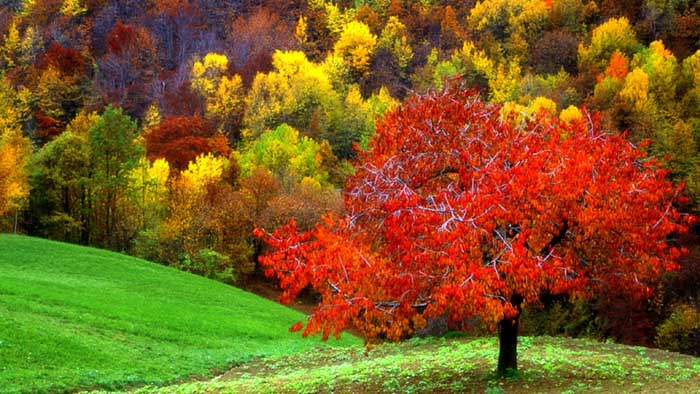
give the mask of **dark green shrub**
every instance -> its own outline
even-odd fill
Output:
[[[665,349],[692,355],[696,356],[700,356],[700,309],[686,304],[681,304],[675,307],[671,316],[658,326],[656,341],[658,346]]]

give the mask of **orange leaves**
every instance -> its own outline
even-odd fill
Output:
[[[303,327],[303,323],[301,322],[297,322],[291,327],[289,328],[290,332],[296,332],[300,331]]]
[[[444,91],[409,98],[402,107],[386,114],[368,151],[359,153],[356,172],[345,184],[346,218],[328,217],[312,231],[299,234],[293,222],[271,234],[256,231],[274,250],[260,260],[262,264],[279,278],[288,299],[310,285],[321,294],[321,302],[310,319],[304,333],[335,334],[351,323],[370,338],[402,339],[434,317],[447,316],[454,327],[461,327],[468,317],[476,315],[489,324],[517,315],[517,307],[508,300],[517,299],[536,304],[541,293],[576,293],[584,295],[613,280],[619,292],[638,292],[649,288],[661,272],[673,268],[682,251],[664,242],[669,233],[685,231],[686,224],[672,206],[678,193],[656,161],[650,160],[621,136],[611,136],[598,130],[596,122],[559,122],[537,117],[517,125],[501,121],[499,106],[485,103],[473,92],[450,87]]]
[[[623,81],[629,72],[629,61],[627,57],[619,51],[615,51],[611,56],[610,61],[606,69],[603,74],[598,77],[598,82],[600,82],[603,78],[608,77]]]

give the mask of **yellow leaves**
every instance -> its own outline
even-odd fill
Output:
[[[23,138],[21,132],[23,124],[29,117],[30,109],[29,105],[31,94],[29,90],[25,88],[16,91],[5,78],[0,77],[0,146],[7,144],[12,144],[22,152],[25,152],[24,148],[20,148],[26,144],[20,140]]]
[[[225,55],[216,53],[209,53],[200,61],[196,61],[193,66],[191,83],[192,89],[206,100],[206,117],[217,122],[219,129],[225,129],[224,125],[232,119],[237,117],[243,110],[244,93],[242,80],[239,75],[228,76],[228,60]]]
[[[308,30],[307,20],[305,16],[301,15],[299,18],[295,27],[295,37],[298,43],[302,45],[306,44],[308,41],[307,28]]]
[[[683,61],[683,74],[686,79],[690,81],[695,89],[700,89],[700,50],[698,50],[691,56],[690,56]]]
[[[546,97],[538,96],[530,102],[530,103],[527,107],[512,101],[508,101],[504,103],[501,109],[501,120],[506,121],[510,121],[512,125],[516,126],[526,120],[531,119],[543,112],[553,116],[557,114],[557,106],[554,101]]]
[[[678,75],[678,64],[676,58],[665,48],[663,43],[657,40],[651,43],[648,49],[643,49],[635,55],[632,62],[632,66],[639,67],[648,75],[650,84],[649,90],[654,96],[656,103],[664,106],[673,104],[675,100],[677,73]]]
[[[130,176],[130,187],[137,190],[148,189],[155,191],[164,191],[166,187],[169,174],[170,174],[170,167],[168,163],[165,159],[157,159],[151,165],[145,157],[140,159],[137,167],[132,170]]]
[[[620,98],[624,100],[626,104],[638,111],[643,111],[649,100],[649,79],[647,74],[639,68],[636,68],[627,75],[622,89],[619,94]]]
[[[352,21],[344,25],[339,39],[334,46],[334,52],[341,57],[350,65],[350,67],[360,74],[365,75],[369,70],[370,61],[377,43],[377,37],[371,33],[368,26],[360,22]]]
[[[164,159],[156,159],[148,170],[148,178],[154,182],[154,184],[165,186],[170,172],[170,168],[168,162]]]
[[[363,99],[360,91],[357,85],[352,85],[349,89],[347,95],[345,99],[345,103],[347,107],[364,107],[365,103]]]
[[[96,112],[92,112],[88,113],[84,111],[80,111],[75,117],[67,126],[65,132],[71,132],[76,135],[82,137],[87,137],[91,128],[96,124],[100,117]]]
[[[32,26],[27,27],[21,35],[15,22],[13,21],[10,25],[8,32],[3,37],[3,44],[0,48],[0,60],[4,61],[5,65],[9,68],[20,66],[29,66],[33,61],[39,50],[41,37]]]
[[[355,9],[351,7],[347,7],[344,11],[340,11],[337,5],[332,3],[328,3],[323,0],[320,0],[324,3],[323,7],[325,11],[327,23],[327,28],[333,33],[339,33],[343,31],[345,26],[353,21],[355,17]]]
[[[312,129],[320,124],[320,130],[325,129],[339,98],[333,87],[332,78],[341,78],[341,75],[333,75],[329,70],[339,71],[337,62],[319,64],[309,61],[302,51],[276,51],[271,59],[275,70],[265,74],[258,73],[246,98],[245,128],[242,133],[246,140],[253,140],[266,131],[277,126],[281,123],[286,122],[308,132],[319,131]],[[314,118],[318,124],[314,126]]]
[[[140,226],[147,227],[160,221],[165,212],[169,195],[168,182],[170,171],[170,167],[168,163],[165,159],[157,159],[152,164],[144,157],[139,160],[138,165],[130,172],[129,181],[129,188],[131,192],[129,196],[131,203],[141,214],[139,218],[142,222]]]
[[[660,40],[656,40],[649,45],[650,50],[654,53],[658,54],[662,59],[667,60],[668,60],[675,56],[667,49],[665,47],[662,41]]]
[[[579,109],[579,108],[571,104],[570,106],[562,110],[559,116],[560,120],[565,123],[570,123],[573,121],[578,120],[583,118],[583,115]]]
[[[411,46],[407,41],[407,34],[405,25],[395,16],[390,16],[381,34],[378,43],[378,47],[387,49],[397,60],[399,67],[403,69],[407,67],[409,62],[412,60],[414,54]]]
[[[277,179],[285,182],[288,186],[306,177],[310,177],[322,183],[327,181],[328,175],[322,166],[321,146],[315,141],[305,136],[301,136],[297,130],[285,123],[272,130],[264,133],[256,140],[251,143],[242,153],[239,158],[239,162],[243,177],[247,177],[253,174],[258,168],[264,168],[272,172]]]
[[[198,156],[194,162],[190,162],[187,169],[180,174],[182,179],[190,190],[196,192],[202,191],[206,185],[215,183],[221,180],[225,170],[229,167],[229,163],[226,158],[215,156],[210,153]]]
[[[528,105],[527,111],[531,114],[536,114],[542,111],[544,111],[554,116],[557,112],[557,107],[556,103],[552,100],[546,97],[538,96]]]
[[[15,55],[19,50],[21,43],[20,34],[16,26],[16,23],[13,21],[10,25],[8,31],[3,38],[3,45],[0,49],[0,59],[4,60],[8,67],[15,67]]]
[[[33,10],[36,4],[36,0],[21,0],[22,7],[21,8],[21,15],[25,16],[30,14]]]
[[[242,111],[243,107],[243,84],[240,75],[233,75],[232,77],[224,76],[222,77],[214,95],[211,99],[207,98],[206,109],[208,117],[215,119],[225,118],[238,111]]]
[[[490,80],[495,76],[495,64],[487,55],[484,51],[476,48],[473,42],[469,41],[465,41],[459,55],[466,59],[470,60],[473,64],[476,70],[482,73]]]
[[[489,86],[491,90],[491,100],[497,102],[503,102],[517,98],[521,79],[521,70],[518,59],[512,59],[507,66],[502,64],[498,66],[498,67],[493,79],[489,78]]]
[[[549,8],[546,2],[542,0],[485,0],[477,3],[471,11],[467,20],[470,26],[477,31],[485,31],[497,38],[508,36],[512,48],[527,49],[527,40],[540,34],[547,22],[549,15]]]
[[[160,124],[161,118],[160,112],[158,106],[155,104],[151,104],[147,109],[144,118],[142,126],[142,130],[146,131]]]
[[[31,153],[29,140],[25,137],[17,130],[0,130],[0,217],[9,211],[21,208],[24,204],[29,193],[28,175],[26,171],[27,161]]]
[[[700,109],[700,50],[694,54],[685,59],[682,64],[682,83],[687,87],[687,91],[683,100],[682,106],[691,113],[697,114]]]
[[[313,63],[309,61],[304,52],[300,51],[284,51],[276,50],[272,57],[272,64],[276,71],[282,76],[288,79],[300,75],[305,76],[309,76],[313,78],[323,78],[323,73],[319,71],[317,66]]]
[[[639,45],[634,32],[631,27],[628,20],[624,18],[612,18],[594,29],[592,35],[590,45],[587,47],[582,44],[579,45],[578,56],[580,65],[597,67],[598,69],[602,69],[615,51],[618,50],[623,54],[630,55],[634,53]]]
[[[279,73],[272,72],[267,74],[258,73],[255,77],[251,88],[245,100],[246,105],[245,128],[242,133],[245,140],[252,140],[256,138],[269,127],[268,123],[271,123],[279,114],[283,112],[289,99],[289,81]]]
[[[198,93],[204,97],[212,96],[215,94],[217,81],[227,72],[228,66],[228,60],[226,56],[222,54],[212,53],[208,53],[202,61],[195,61],[192,70],[191,80],[192,88]]]
[[[489,58],[484,51],[477,48],[473,42],[469,41],[465,41],[461,49],[454,52],[449,61],[438,62],[437,52],[432,52],[428,59],[428,64],[434,64],[433,80],[433,84],[438,87],[442,87],[445,79],[457,75],[463,75],[466,79],[466,83],[471,84],[477,79],[482,78],[486,80],[491,81],[495,79],[497,72],[497,67],[494,61]]]
[[[61,9],[61,13],[67,16],[71,17],[75,17],[85,13],[89,10],[82,5],[80,0],[64,0]]]
[[[514,122],[518,123],[522,120],[524,115],[526,111],[526,107],[515,102],[508,101],[503,104],[501,111],[501,120],[513,119]]]

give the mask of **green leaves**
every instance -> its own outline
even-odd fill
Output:
[[[240,155],[240,164],[243,176],[247,176],[253,173],[258,167],[263,167],[272,172],[276,178],[286,184],[299,182],[307,177],[321,183],[327,182],[328,174],[322,167],[319,144],[308,137],[300,136],[297,130],[286,124],[282,124],[273,130],[262,134],[258,140],[252,142]]]

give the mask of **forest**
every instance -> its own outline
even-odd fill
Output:
[[[263,277],[281,259],[270,252],[289,245],[272,236],[275,229],[329,239],[334,225],[345,228],[341,218],[356,202],[350,193],[371,170],[360,165],[390,153],[401,138],[419,147],[419,126],[402,117],[401,103],[429,106],[419,98],[441,93],[463,101],[479,96],[477,107],[488,121],[562,128],[562,155],[574,155],[578,146],[612,158],[596,171],[618,174],[605,186],[611,188],[634,170],[616,157],[659,164],[643,199],[620,202],[632,215],[608,215],[595,230],[620,235],[615,247],[653,248],[659,239],[674,247],[649,254],[673,253],[680,265],[665,265],[661,277],[636,296],[610,290],[619,283],[583,298],[550,291],[525,297],[522,331],[610,338],[626,343],[652,345],[697,355],[700,348],[700,251],[692,217],[700,211],[700,2],[691,0],[486,0],[480,1],[332,0],[0,0],[0,230],[118,251],[231,284],[242,283],[251,276]],[[674,201],[659,211],[677,222],[637,223],[638,201],[660,207],[662,195]],[[365,326],[372,336],[400,339],[429,323],[409,316],[398,332]],[[603,146],[573,136],[592,124],[610,136]],[[394,140],[378,137],[378,131],[399,123],[407,125]],[[295,294],[316,281],[306,274],[284,289]],[[516,238],[521,230],[494,224],[491,233]],[[343,324],[311,322],[312,331],[333,332]],[[512,304],[485,307],[492,316],[508,315]],[[574,226],[565,219],[554,232],[565,234]],[[422,255],[415,243],[400,254]],[[345,310],[341,311],[343,323],[358,325]],[[309,251],[308,259],[326,259],[326,254]],[[546,252],[556,245],[534,240]],[[580,176],[573,168],[561,177]],[[493,142],[493,149],[511,149]],[[467,98],[454,90],[470,91]],[[331,289],[330,300],[341,290]]]

